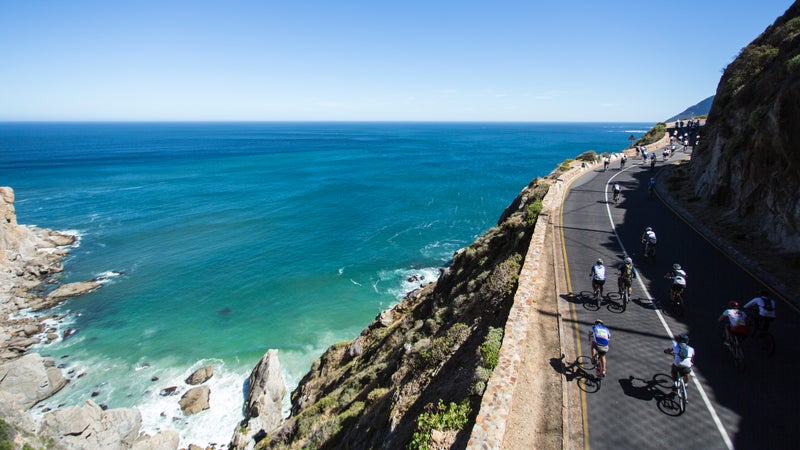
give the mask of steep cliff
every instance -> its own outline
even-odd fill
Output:
[[[800,129],[797,125],[800,121],[800,3],[795,2],[787,11],[741,52],[735,60],[725,68],[707,121],[706,128],[690,164],[690,177],[695,196],[718,210],[720,219],[738,227],[751,239],[766,241],[785,252],[800,252]]]
[[[537,179],[524,189],[504,213],[498,223],[469,246],[455,253],[451,266],[443,270],[439,279],[410,294],[395,307],[380,314],[356,339],[332,346],[313,365],[292,395],[291,416],[281,427],[259,442],[259,448],[340,448],[357,449],[380,448],[415,448],[465,446],[487,381],[496,364],[504,326],[515,292],[521,267],[550,179]]]

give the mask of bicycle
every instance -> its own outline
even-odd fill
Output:
[[[621,312],[625,312],[627,306],[630,301],[630,295],[627,287],[624,287],[621,296]]]
[[[613,202],[615,205],[617,204],[619,199],[620,193],[619,191],[614,191],[613,196]]]
[[[769,357],[773,355],[775,351],[775,339],[769,331],[769,319],[758,316],[757,312],[749,312],[748,318],[752,323],[752,327],[753,331],[752,334],[758,341],[760,350]]]
[[[741,344],[741,338],[733,333],[730,333],[730,336],[726,342],[726,346],[729,351],[730,352],[734,362],[734,366],[741,371],[744,371],[745,367],[745,363],[743,350]]]
[[[687,403],[688,401],[686,384],[685,383],[682,375],[679,375],[678,379],[674,384],[676,392],[678,399],[678,403],[681,414],[685,412]]]
[[[681,315],[681,316],[685,313],[686,307],[684,296],[685,288],[681,289],[675,289],[672,285],[669,290],[670,302],[671,306],[675,312],[676,315]]]
[[[655,245],[650,242],[650,241],[645,239],[644,241],[643,239],[644,249],[644,255],[647,257],[655,257],[656,252]]]
[[[598,308],[599,309],[601,305],[602,294],[601,291],[601,286],[597,284],[594,288],[593,295],[593,299],[595,304]]]

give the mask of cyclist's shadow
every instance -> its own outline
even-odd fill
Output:
[[[565,355],[562,354],[560,358],[551,358],[551,366],[557,371],[564,375],[565,379],[569,382],[576,381],[579,388],[585,392],[590,393],[597,392],[600,388],[601,382],[593,373],[595,366],[590,356],[577,356],[575,361],[568,364],[564,361]]]
[[[630,397],[645,401],[655,400],[658,408],[663,413],[672,416],[677,416],[682,414],[676,395],[672,390],[673,381],[671,375],[660,373],[653,376],[653,380],[646,380],[632,376],[618,380],[624,393]]]

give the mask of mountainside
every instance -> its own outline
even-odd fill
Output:
[[[684,111],[665,120],[665,122],[670,122],[682,119],[688,119],[693,117],[697,117],[701,116],[706,115],[710,112],[711,106],[714,100],[715,96],[713,95],[684,110]]]
[[[800,251],[800,130],[797,126],[800,121],[800,4],[796,1],[791,7],[738,55],[724,70],[704,132],[690,164],[690,180],[696,199],[706,201],[710,207],[718,210],[720,219],[743,230],[742,235],[749,239],[773,244],[783,253]]]
[[[356,339],[334,345],[317,360],[292,394],[291,415],[282,426],[259,441],[258,448],[341,448],[356,449],[445,448],[466,446],[487,381],[496,365],[504,327],[515,293],[523,260],[551,179],[537,179],[524,189],[502,215],[498,223],[469,246],[456,252],[449,268],[443,269],[439,279],[410,294],[396,306],[380,314]]]

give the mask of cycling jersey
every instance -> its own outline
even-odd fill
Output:
[[[684,288],[686,287],[686,282],[685,278],[678,275],[677,275],[673,277],[673,286]]]
[[[724,311],[721,315],[728,319],[728,326],[731,331],[737,334],[747,334],[747,317],[746,313],[740,310],[735,308],[731,308]]]
[[[610,330],[602,324],[596,324],[592,326],[592,343],[597,346],[602,348],[606,348],[606,352],[609,344],[610,334]]]
[[[613,191],[616,193],[620,192],[621,189],[619,185],[618,184],[614,184],[613,187]]]
[[[684,368],[690,368],[694,365],[692,360],[695,354],[695,349],[687,344],[681,343],[675,343],[672,348],[672,352],[674,356],[673,363],[674,366]]]
[[[635,276],[635,269],[632,264],[624,264],[621,270],[621,277],[628,280]]]
[[[657,240],[656,235],[654,231],[650,230],[651,231],[646,231],[644,238],[651,244],[656,244]]]
[[[750,308],[754,306],[758,306],[759,317],[776,318],[775,309],[775,301],[766,297],[760,296],[754,298],[748,302],[744,305],[744,309]]]
[[[606,280],[606,276],[605,272],[606,272],[605,266],[601,265],[595,265],[592,269],[590,275],[591,275],[593,280],[602,281]]]

